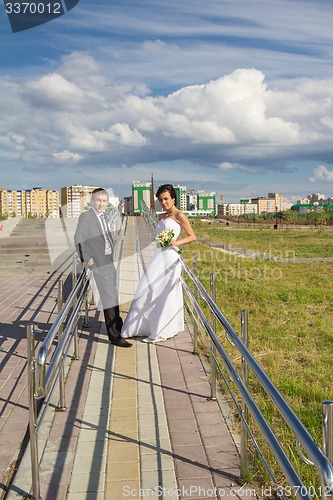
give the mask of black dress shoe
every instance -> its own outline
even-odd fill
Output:
[[[110,340],[110,343],[119,347],[126,347],[124,348],[130,347],[133,345],[127,341],[123,338],[121,337],[119,337],[113,340]]]

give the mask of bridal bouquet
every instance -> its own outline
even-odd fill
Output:
[[[158,246],[163,247],[168,247],[170,242],[173,240],[175,235],[173,231],[171,230],[164,230],[157,236],[156,241]],[[181,253],[181,250],[179,248],[175,247],[172,247],[176,249],[178,253]]]
[[[167,247],[174,237],[174,232],[170,230],[163,230],[157,237],[156,239],[157,243],[160,247]]]

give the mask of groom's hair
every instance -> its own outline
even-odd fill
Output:
[[[170,193],[171,198],[175,200],[175,204],[177,204],[177,199],[176,192],[172,184],[164,184],[160,186],[159,187],[156,193],[156,197],[159,198],[160,194],[167,191]]]
[[[100,193],[105,194],[109,199],[109,195],[106,189],[101,187],[94,189],[91,194],[92,199],[94,198],[96,194]]]

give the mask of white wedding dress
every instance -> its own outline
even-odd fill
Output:
[[[136,290],[135,295],[126,318],[120,335],[125,338],[140,336],[148,337],[148,341],[159,342],[172,337],[184,330],[183,294],[180,280],[181,270],[181,264],[177,247],[166,247],[157,249],[140,280]],[[181,227],[173,218],[167,218],[158,222],[156,226],[156,234],[160,233],[164,230],[173,230],[175,240],[180,234]]]

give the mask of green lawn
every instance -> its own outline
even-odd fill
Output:
[[[236,331],[240,333],[240,311],[245,308],[249,313],[249,349],[318,443],[321,444],[321,401],[333,399],[332,321],[333,317],[333,262],[312,262],[308,263],[290,262],[286,263],[242,258],[221,252],[200,243],[193,243],[186,248],[185,257],[191,268],[192,254],[196,255],[199,278],[208,290],[210,272],[216,275],[217,304]],[[295,252],[296,257],[333,256],[330,240],[331,231],[255,229],[242,230],[211,227],[202,223],[193,223],[197,235],[217,241],[225,241],[229,244],[263,252],[268,245],[272,252]],[[250,385],[263,412],[276,427],[277,434],[290,454],[291,459],[306,477],[310,484],[316,484],[313,469],[301,464],[296,456],[294,439],[255,380],[251,376]],[[239,365],[239,356],[226,341],[224,333],[220,328],[220,339],[235,363]],[[265,473],[255,470],[255,479],[265,483]],[[262,443],[262,435],[258,432],[257,439]],[[255,469],[260,466],[255,461]]]
[[[213,222],[210,224],[206,222],[193,221],[192,225],[197,236],[203,238],[207,238],[211,241],[223,242],[230,245],[256,251],[269,253],[271,256],[284,257],[308,258],[313,257],[333,257],[333,228],[322,227],[305,229],[301,228],[279,228],[275,230],[271,227],[257,224],[256,226],[245,226],[234,224],[227,226]]]

